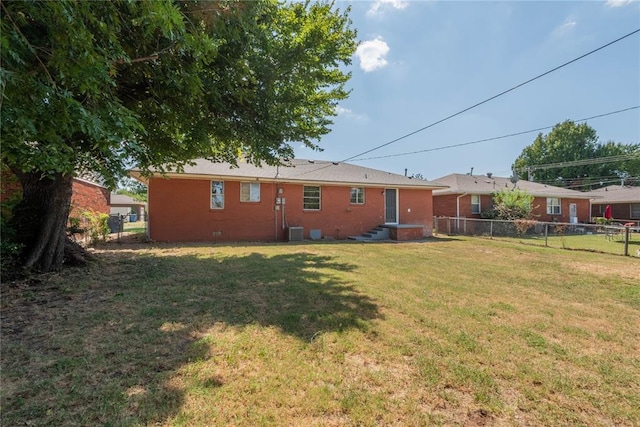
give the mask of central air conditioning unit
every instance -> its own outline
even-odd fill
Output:
[[[289,227],[288,230],[288,241],[303,241],[303,227]]]

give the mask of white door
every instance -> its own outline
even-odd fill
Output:
[[[577,213],[577,205],[574,203],[570,203],[569,205],[569,209],[570,223],[576,223],[578,222]]]

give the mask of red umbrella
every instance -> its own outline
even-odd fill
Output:
[[[610,205],[607,205],[605,209],[604,216],[607,219],[611,219],[612,217],[611,209]]]

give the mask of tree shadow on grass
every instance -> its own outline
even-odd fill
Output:
[[[12,287],[3,286],[2,335],[2,425],[32,423],[36,425],[132,425],[162,422],[177,414],[183,404],[184,391],[169,380],[184,366],[194,361],[207,359],[209,348],[197,341],[203,332],[219,324],[241,328],[252,325],[274,328],[307,344],[319,333],[368,328],[370,320],[381,317],[376,303],[349,282],[355,266],[330,257],[303,252],[267,256],[258,252],[240,256],[211,257],[200,254],[176,254],[154,255],[112,250],[103,256],[103,262],[88,269],[78,269],[39,278],[35,283],[22,283]],[[206,380],[206,387],[214,388],[222,385],[222,380],[213,377]]]

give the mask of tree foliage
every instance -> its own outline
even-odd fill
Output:
[[[496,219],[507,220],[530,219],[532,215],[534,196],[523,190],[517,188],[511,189],[505,188],[500,191],[493,194],[493,208],[489,216]]]
[[[138,181],[134,179],[129,177],[124,177],[119,183],[119,188],[115,191],[117,195],[118,194],[125,195],[129,196],[138,201],[147,202],[147,186]]]
[[[293,154],[291,144],[300,142],[317,149],[315,141],[328,132],[336,102],[348,96],[344,86],[350,75],[338,67],[349,63],[356,44],[348,17],[329,4],[221,1],[217,2],[20,2],[2,1],[2,158],[6,163],[23,171],[37,170],[48,175],[56,173],[73,174],[83,170],[100,173],[111,184],[133,163],[143,169],[180,165],[199,157],[234,162],[242,152],[246,161],[274,163]]]
[[[43,270],[51,269],[51,262],[42,262],[32,248],[44,245],[39,251],[50,251],[49,243],[42,242],[45,222],[54,222],[57,233],[64,233],[64,225],[57,224],[68,216],[60,205],[69,192],[59,191],[56,200],[34,201],[32,195],[43,196],[44,192],[29,189],[51,179],[57,185],[71,186],[69,177],[88,171],[99,174],[112,188],[133,164],[143,171],[178,169],[197,157],[234,163],[241,157],[246,162],[275,164],[293,155],[292,142],[318,149],[319,138],[328,132],[337,102],[349,96],[345,85],[351,75],[342,67],[350,63],[356,44],[347,11],[340,11],[331,3],[256,1],[180,1],[176,0],[95,2],[89,1],[24,2],[3,0],[0,41],[1,57],[0,81],[2,109],[2,162],[12,168],[25,188],[18,233],[25,236],[28,264],[39,264]],[[61,266],[59,246],[52,265]]]
[[[640,144],[633,144],[627,145],[610,141],[606,143],[599,143],[596,131],[586,123],[578,124],[572,121],[566,121],[556,125],[547,135],[540,133],[532,144],[524,148],[521,154],[515,161],[512,167],[522,178],[526,178],[531,171],[534,181],[563,186],[577,186],[588,190],[589,186],[596,187],[603,185],[608,185],[612,182],[619,182],[618,178],[631,177],[640,178]],[[635,155],[624,160],[613,162],[599,162],[595,160],[589,164],[574,166],[563,166],[546,169],[528,170],[532,166],[601,158],[622,155]]]

